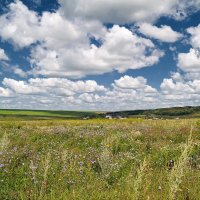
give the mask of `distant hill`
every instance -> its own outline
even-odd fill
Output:
[[[200,117],[200,106],[196,107],[190,106],[185,106],[187,107],[182,107],[162,108],[158,109],[138,110],[129,110],[125,111],[109,112],[105,112],[83,111],[65,111],[43,110],[26,110],[0,109],[0,120],[2,119],[3,120],[7,118],[12,118],[16,119],[16,118],[25,120],[34,119],[82,119],[101,118],[105,118],[106,116],[110,116],[110,118],[123,118],[123,117],[127,118],[131,117],[150,118],[191,118]]]
[[[162,118],[167,118],[182,117],[180,118],[187,117],[200,117],[200,106],[195,107],[191,106],[188,106],[184,107],[180,107],[164,108],[156,109],[140,110],[136,110],[112,112],[108,112],[105,114],[110,115],[113,117],[121,116],[124,117],[138,117],[153,118],[157,117]]]

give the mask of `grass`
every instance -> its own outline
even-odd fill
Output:
[[[151,200],[170,199],[187,200],[200,199],[200,124],[198,119],[156,120],[135,119],[111,120],[102,119],[84,120],[24,120],[19,121],[8,118],[6,121],[0,121],[0,199],[37,199],[90,200],[122,200],[147,199]],[[174,166],[169,169],[169,161],[174,160]],[[191,132],[191,125],[193,128]]]

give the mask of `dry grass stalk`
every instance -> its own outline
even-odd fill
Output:
[[[51,156],[50,152],[49,152],[46,157],[44,163],[44,168],[43,181],[41,185],[40,196],[39,194],[39,199],[42,199],[43,195],[44,192],[46,187],[47,181],[48,176],[47,178],[49,167],[50,169],[50,164]]]
[[[134,198],[132,199],[137,200],[138,200],[140,195],[141,188],[143,181],[144,178],[147,170],[148,164],[146,157],[143,162],[141,164],[137,172],[137,176],[134,182]]]
[[[0,142],[0,152],[4,151],[10,142],[10,141],[6,132],[5,133],[1,139]]]
[[[187,166],[187,163],[189,158],[189,154],[190,154],[193,147],[192,133],[193,129],[192,127],[190,133],[190,134],[188,138],[187,143],[186,143],[183,151],[181,155],[175,165],[172,169],[170,173],[169,180],[170,191],[169,194],[169,200],[175,200],[177,195],[177,192],[180,191],[180,185],[182,181],[182,179],[184,175],[185,170]]]

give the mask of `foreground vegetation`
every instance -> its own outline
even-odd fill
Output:
[[[14,121],[12,120],[0,121],[0,199],[39,199],[94,200],[102,199],[117,200],[142,199],[156,200],[179,199],[181,200],[200,199],[200,125],[197,119],[157,120],[131,119],[116,120],[95,119],[91,120],[42,120]]]

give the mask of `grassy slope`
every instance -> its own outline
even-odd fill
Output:
[[[5,117],[21,117],[38,118],[42,117],[51,118],[80,118],[84,116],[95,116],[96,114],[95,112],[79,111],[60,111],[36,110],[0,110],[0,116]]]

